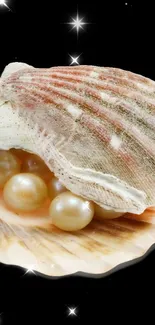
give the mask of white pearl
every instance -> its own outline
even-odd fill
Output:
[[[107,210],[101,207],[96,204],[94,204],[95,211],[94,218],[100,220],[108,219],[112,219],[120,217],[120,216],[124,215],[124,211],[122,214],[122,212],[118,212],[111,210]]]
[[[0,188],[2,189],[7,181],[9,180],[9,178],[16,174],[17,174],[20,172],[21,166],[20,162],[17,157],[12,154],[11,152],[3,150],[0,150]]]
[[[40,207],[44,203],[48,196],[48,192],[47,187],[45,183],[39,176],[31,174],[26,173],[22,173],[14,176],[6,183],[3,192],[3,197],[5,202],[8,206],[10,208],[18,212],[26,212],[33,211]]]
[[[48,194],[51,200],[52,200],[61,193],[62,193],[68,190],[63,186],[63,184],[55,177],[51,177],[53,178],[49,181],[48,186]]]
[[[67,192],[62,193],[55,198],[51,203],[49,209],[50,216],[52,217],[52,223],[57,227],[63,230],[68,231],[76,231],[81,229],[85,227],[90,223],[93,218],[94,214],[94,207],[93,203],[75,195],[69,191],[65,191]]]

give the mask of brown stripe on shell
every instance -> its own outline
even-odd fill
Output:
[[[106,116],[104,112],[103,112],[99,114],[99,110],[97,111],[96,109],[96,115],[101,117],[103,116],[109,121],[113,123],[116,127],[121,129],[122,131],[123,129],[123,124],[121,125],[119,125],[117,121],[109,119],[108,113]],[[55,93],[56,97],[59,94],[60,97],[60,92],[58,93],[57,90],[52,87],[45,87],[45,85],[42,89],[41,87],[39,88],[38,86],[38,90],[39,92],[43,89],[44,91],[47,90],[47,92],[51,90]],[[95,107],[91,106],[90,105],[91,102],[85,103],[87,102],[79,97],[77,97],[77,100],[78,106],[81,99],[82,102],[80,103],[82,106],[83,104],[86,109],[86,107],[88,108],[89,106],[89,109],[93,107],[93,108]],[[45,104],[52,103],[57,104],[55,100],[55,102],[51,101],[51,96],[48,100],[48,96],[47,95],[43,97],[42,98],[43,102],[47,103]],[[76,100],[71,95],[61,94],[61,96],[70,100]],[[31,98],[33,98],[32,94],[37,95],[37,97],[41,97],[40,93],[37,92],[37,90],[35,91],[31,90]],[[24,86],[17,86],[17,88],[22,89],[24,90]],[[32,84],[27,82],[25,82],[26,85],[30,85],[30,88]],[[37,89],[38,84],[37,83],[33,83],[36,87]],[[137,140],[142,141],[142,145],[143,144],[143,139],[140,139],[140,138]],[[147,153],[151,155],[151,151],[150,150],[150,154],[149,151]],[[145,140],[144,143],[146,142],[146,139],[144,139]],[[128,135],[129,137],[129,133],[128,131]],[[117,117],[117,114],[116,115]]]
[[[100,78],[96,78],[92,76],[91,77],[90,70],[88,74],[88,72],[84,72],[83,69],[80,72],[75,70],[75,68],[72,72],[67,69],[62,70],[60,69],[54,73],[54,69],[47,69],[42,71],[42,69],[29,69],[31,70],[25,69],[25,75],[24,77],[25,79],[30,76],[39,79],[39,77],[47,78],[48,77],[49,79],[53,78],[57,78],[62,80],[65,79],[69,80],[72,82],[83,82],[86,84],[93,84],[93,87],[97,86],[99,90],[100,89],[104,89],[104,84],[106,84],[98,79]],[[140,93],[146,96],[148,102],[149,97],[148,99],[147,97],[151,94],[148,94],[149,88],[148,86],[148,92],[144,92],[143,89],[136,89],[136,82],[135,84],[133,88],[132,89],[132,84],[130,85],[131,81],[129,77],[128,80],[124,79],[124,84],[122,84],[122,78],[119,78],[112,74],[114,73],[108,74],[105,73],[105,81],[108,80],[109,85],[111,85],[110,91],[113,91],[118,93],[119,89],[114,85],[116,84],[120,87],[124,89],[124,95],[127,95],[130,87],[132,92],[133,90],[133,99],[136,100],[140,99],[140,101],[144,98],[140,97]],[[14,81],[18,76],[18,78],[22,77],[23,73],[23,71],[18,71],[10,76],[9,81]],[[153,105],[152,101],[149,105]],[[137,95],[139,97],[136,97],[136,93]],[[121,81],[120,85],[119,81]],[[121,92],[121,96],[123,95]],[[128,88],[127,86],[128,83]],[[126,93],[125,91],[126,88]]]
[[[95,86],[94,84],[93,87],[89,85],[83,89],[79,81],[78,84],[78,89],[76,84],[71,84],[71,82],[64,80],[55,80],[52,74],[52,85],[54,86],[61,87],[61,86],[65,89],[71,89],[75,91],[75,92],[90,98],[99,102],[99,104],[106,105],[111,109],[115,108],[114,107],[112,103],[111,106],[107,99],[106,98],[103,100],[97,90],[94,90]],[[154,128],[154,124],[150,116],[149,115],[145,117],[145,121],[144,121],[141,113],[140,112],[140,108],[142,112],[142,108],[138,105],[139,109],[138,113],[134,108],[135,103],[131,98],[129,103],[128,104],[129,98],[127,98],[128,102],[124,97],[122,103],[122,98],[121,96],[119,100],[119,97],[115,104],[117,111],[119,111],[124,114],[124,113],[127,114],[127,118],[132,122],[132,118],[136,117],[139,122],[139,126],[141,125],[142,121],[150,128],[152,129],[152,133],[153,135]],[[37,79],[37,83],[41,83],[46,81],[47,86],[50,79],[51,78],[46,79],[45,76],[41,78],[43,79]],[[31,84],[31,88],[33,83],[34,86],[38,84],[34,82],[36,79],[32,77]],[[145,115],[147,115],[147,112],[145,112]],[[111,93],[111,98],[113,98],[112,95]],[[137,104],[137,99],[136,101],[136,106]],[[48,91],[51,89],[47,89]],[[141,114],[141,116],[138,115]],[[36,78],[36,73],[35,76]]]
[[[33,83],[33,84],[36,88],[35,90],[31,89],[31,84],[32,83],[25,82],[24,84],[30,87],[31,92],[29,96],[33,99],[33,94],[34,96],[34,101],[30,102],[29,101],[26,97],[24,98],[25,95],[24,92],[21,97],[21,101],[23,102],[23,99],[27,99],[24,105],[30,108],[34,106],[35,104],[35,95],[37,100],[41,97],[41,100],[46,104],[59,104],[57,98],[55,101],[52,99],[53,93],[55,96],[59,96],[59,98],[66,99],[80,106],[82,106],[86,109],[90,111],[90,113],[95,113],[97,117],[101,117],[105,119],[106,119],[106,121],[110,123],[116,128],[129,136],[136,141],[138,145],[143,149],[141,150],[146,150],[147,155],[151,156],[149,157],[154,157],[154,152],[155,148],[152,143],[151,147],[150,139],[144,135],[142,134],[139,135],[134,128],[135,127],[131,125],[132,129],[130,133],[130,130],[129,125],[122,122],[121,124],[120,120],[120,116],[118,121],[117,119],[118,115],[119,114],[115,113],[115,119],[110,117],[108,110],[106,114],[105,108],[106,109],[104,105],[100,105],[96,104],[92,101],[84,99],[79,96],[74,94],[74,96],[69,93],[65,93],[65,91],[63,91],[63,93],[61,88],[59,92],[55,87],[51,86],[47,87],[45,86],[41,87],[40,88],[38,83]],[[24,90],[24,86],[18,86],[18,83],[16,83],[16,88],[19,89]],[[41,91],[46,91],[45,96],[41,96]],[[47,95],[50,91],[51,89],[51,95],[50,97]],[[104,127],[101,125],[100,130]],[[63,107],[63,105],[59,106]],[[108,138],[107,143],[109,139]]]
[[[109,119],[108,114],[106,116],[105,113],[101,111],[102,113],[99,114],[99,110],[95,112],[97,112],[97,116],[104,116],[107,120],[111,122],[112,120],[112,124],[116,125],[116,127],[121,129],[122,130],[124,129],[124,125],[122,124],[121,126],[117,124],[117,122],[113,120]],[[48,90],[49,92],[50,88],[53,90],[52,91],[56,94],[54,95],[59,94],[59,98],[61,96],[66,98],[72,101],[75,100],[76,102],[76,99],[73,97],[69,95],[63,94],[58,93],[57,90],[56,90],[51,87],[49,88],[47,88],[47,92]],[[141,139],[139,135],[137,133],[137,137],[134,135],[136,135],[135,130],[134,132],[132,128],[132,132],[135,137],[134,138],[141,142],[142,140],[142,145],[144,140],[144,144],[146,143],[147,145],[146,141],[150,141],[149,142],[151,141],[149,140],[145,137],[145,139]],[[82,100],[82,104],[81,102],[80,105],[84,105],[84,107],[86,107],[90,109],[90,107],[94,109],[95,106],[90,106],[91,101],[87,103],[86,101]],[[50,98],[48,101],[47,97],[48,99],[47,95],[46,97],[42,98],[45,103],[51,103]],[[36,94],[32,89],[31,91],[31,95],[30,95],[32,98],[32,94],[37,95],[37,97],[40,97],[40,93],[39,95],[36,90]],[[151,155],[151,150],[147,149],[147,153]],[[77,100],[78,106],[79,104],[80,98],[77,98]],[[24,89],[25,88],[20,86],[19,88],[22,89]],[[47,87],[43,87],[44,91],[46,88]],[[128,132],[128,137],[129,135],[129,130]],[[41,89],[42,88],[38,89],[40,91]],[[53,104],[56,104],[56,100],[55,103]],[[29,84],[27,83],[26,83],[27,85]],[[18,86],[16,87],[18,88]],[[36,85],[37,87],[37,84]],[[116,115],[117,117],[117,114]]]
[[[141,75],[133,73],[133,72],[123,70],[123,69],[114,68],[110,67],[106,67],[86,66],[79,66],[73,67],[69,66],[65,67],[61,66],[59,67],[54,67],[47,69],[48,68],[42,69],[36,69],[36,72],[43,73],[49,73],[49,71],[64,72],[67,74],[73,73],[76,75],[81,74],[81,71],[84,75],[84,72],[87,76],[89,73],[90,72],[95,72],[99,74],[99,75],[104,74],[111,76],[114,78],[120,78],[125,81],[126,78],[129,81],[127,82],[133,81],[137,81],[149,86],[153,86],[154,88],[154,84],[152,80]],[[25,69],[26,72],[29,72],[29,69]]]
[[[138,103],[141,102],[145,105],[147,104],[148,108],[153,109],[155,108],[154,102],[151,100],[150,96],[147,92],[143,92],[138,89],[130,87],[127,88],[126,86],[121,83],[120,85],[117,79],[115,83],[113,79],[110,79],[109,81],[108,77],[110,76],[105,76],[105,81],[108,79],[108,84],[105,82],[101,81],[97,78],[90,77],[90,75],[86,76],[82,74],[83,73],[77,75],[65,73],[61,73],[61,72],[56,73],[50,72],[46,77],[46,74],[41,74],[33,73],[31,72],[32,81],[35,81],[40,82],[39,78],[40,79],[48,81],[51,79],[65,80],[69,82],[73,82],[77,84],[82,82],[89,86],[93,85],[93,88],[95,88],[98,90],[106,90],[106,92],[110,92],[110,94],[119,95],[126,98],[132,99]],[[130,84],[130,79],[128,82],[129,86]],[[25,78],[24,76],[25,82],[26,80],[26,76]],[[29,73],[28,75],[27,77],[29,77]]]

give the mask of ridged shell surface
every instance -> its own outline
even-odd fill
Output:
[[[101,206],[115,210],[139,214],[143,212],[147,207],[155,205],[155,82],[142,76],[121,69],[91,66],[57,67],[43,69],[26,66],[8,75],[3,74],[0,83],[1,100],[11,102],[13,112],[27,129],[30,137],[32,133],[35,150],[68,189],[77,194],[95,202]],[[11,137],[9,147],[15,146]],[[17,146],[19,145],[17,136]]]
[[[130,262],[143,256],[147,251],[155,242],[155,225],[120,218],[101,222],[93,220],[93,222],[84,229],[73,233],[64,232],[52,226],[46,230],[34,228],[25,228],[18,226],[11,226],[0,221],[0,263],[22,266],[27,269],[32,269],[46,275],[59,277],[72,274],[76,272],[85,272],[89,277],[93,274],[103,276],[106,272],[111,271],[117,266],[122,267],[122,263]],[[25,270],[23,270],[23,275],[25,274]]]

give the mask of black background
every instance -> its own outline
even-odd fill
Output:
[[[135,1],[126,1],[129,5],[125,5],[125,1],[117,1],[78,3],[65,1],[61,3],[57,1],[18,1],[8,0],[7,3],[12,11],[0,6],[0,74],[8,63],[15,61],[27,63],[36,67],[48,67],[66,65],[70,64],[70,55],[81,55],[80,64],[118,67],[142,74],[155,80],[154,20],[154,10],[151,2],[144,3]],[[38,318],[46,324],[51,324],[54,319],[62,319],[68,323],[70,320],[81,323],[83,319],[104,319],[108,314],[108,321],[113,315],[120,317],[122,305],[127,308],[128,317],[134,306],[133,300],[140,289],[149,288],[150,292],[154,292],[155,286],[155,252],[154,250],[141,261],[131,266],[126,266],[112,274],[98,279],[89,277],[77,276],[71,276],[58,279],[42,277],[38,275],[29,274],[22,276],[24,272],[22,268],[0,265],[0,308],[3,313],[0,317],[4,325],[7,321],[11,324],[19,322],[21,324],[38,323]],[[75,18],[78,5],[79,15],[92,24],[86,25],[85,30],[79,33],[78,42],[75,30],[70,31],[70,26],[62,24],[71,20],[70,16]],[[78,317],[67,317],[67,307],[78,306]],[[151,297],[142,293],[142,297],[145,302]],[[126,304],[126,299],[131,291],[131,298],[130,303]],[[30,318],[30,310],[34,312]],[[120,306],[114,311],[117,304]]]

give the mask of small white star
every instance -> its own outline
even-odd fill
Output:
[[[35,274],[34,270],[30,268],[25,272],[25,274],[30,273],[34,273]]]
[[[24,273],[24,277],[27,273],[31,273],[35,274],[35,273],[34,269],[35,265],[28,265],[30,266],[26,267],[27,271]]]
[[[68,307],[69,312],[68,310],[68,316],[77,316],[76,312],[76,308],[77,307],[73,308]]]
[[[81,55],[82,54],[78,55],[80,56],[74,57],[70,55],[68,56],[70,56],[72,60],[70,64],[71,65],[75,64],[78,65],[79,65],[79,64],[78,60]]]
[[[128,6],[132,7],[132,4],[130,4],[126,2],[125,5]]]

